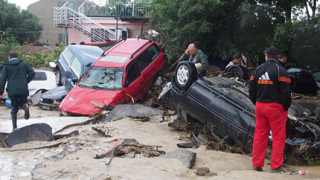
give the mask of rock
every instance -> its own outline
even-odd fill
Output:
[[[134,158],[135,156],[135,152],[131,152],[131,153],[126,154],[122,157],[125,158]]]
[[[175,150],[177,151],[170,152],[161,156],[161,157],[165,158],[176,159],[180,160],[186,167],[190,169],[194,166],[196,159],[196,153],[186,150]]]
[[[209,173],[210,173],[210,169],[206,167],[200,167],[196,169],[195,174],[199,176],[204,176]]]

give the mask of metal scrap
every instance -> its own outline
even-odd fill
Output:
[[[93,127],[92,128],[93,130],[97,132],[104,137],[112,137],[112,135],[108,134],[106,134],[103,130]]]

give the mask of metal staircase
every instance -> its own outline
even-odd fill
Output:
[[[113,31],[103,26],[97,22],[88,17],[83,14],[84,10],[84,6],[85,2],[78,8],[78,12],[77,12],[72,9],[68,7],[68,2],[67,2],[61,7],[55,7],[54,10],[54,26],[57,27],[66,28],[64,27],[70,28],[74,28],[78,30],[92,39],[92,42],[105,42],[109,39],[116,39],[116,33]]]

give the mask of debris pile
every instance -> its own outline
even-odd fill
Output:
[[[113,146],[103,153],[95,156],[95,159],[100,159],[106,157],[110,157],[109,163],[108,161],[105,165],[109,165],[114,157],[135,158],[140,158],[144,157],[148,158],[153,157],[157,157],[165,153],[165,152],[158,149],[162,147],[163,146],[151,145],[145,145],[141,144],[137,141],[134,139],[124,139],[122,143],[120,145],[117,141]]]

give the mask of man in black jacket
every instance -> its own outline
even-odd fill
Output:
[[[255,112],[256,120],[256,125],[254,137],[252,157],[253,169],[261,172],[264,165],[265,156],[267,148],[269,132],[272,131],[272,141],[271,172],[283,172],[285,171],[281,166],[283,162],[283,155],[286,137],[286,129],[287,111],[291,104],[291,92],[290,85],[291,81],[286,70],[278,59],[279,52],[276,47],[271,46],[264,51],[266,62],[257,67],[250,79],[249,94],[250,99],[256,106]]]
[[[29,112],[29,107],[27,102],[27,98],[29,94],[28,83],[34,78],[35,74],[34,70],[26,63],[21,60],[17,59],[17,53],[11,50],[8,57],[9,61],[3,66],[2,73],[0,79],[0,94],[4,93],[4,88],[7,80],[8,81],[7,88],[8,95],[11,101],[11,114],[13,129],[17,129],[17,113],[20,107],[24,109],[25,113],[24,118],[28,120],[30,115]]]

